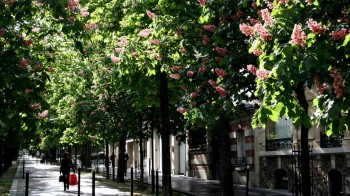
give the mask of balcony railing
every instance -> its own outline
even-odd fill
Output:
[[[237,167],[242,166],[246,166],[247,164],[246,157],[236,157],[234,160],[234,165]]]
[[[326,134],[321,133],[320,142],[322,148],[327,148],[338,147],[342,147],[343,145],[343,138],[340,136],[334,136],[332,135],[328,137]]]
[[[283,150],[287,150],[291,149],[292,145],[292,138],[285,138],[281,139],[276,139],[266,140],[266,151],[272,151]]]

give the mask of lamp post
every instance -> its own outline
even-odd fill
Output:
[[[246,167],[246,196],[248,196],[249,182],[249,177],[250,167],[248,164]]]

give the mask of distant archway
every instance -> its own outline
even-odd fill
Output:
[[[287,172],[283,169],[278,169],[274,171],[274,183],[275,187],[273,188],[278,189],[288,189],[288,179]]]
[[[334,169],[333,169],[329,171],[328,176],[329,191],[329,195],[336,196],[342,196],[342,183],[343,185],[342,179],[342,175],[338,170]]]

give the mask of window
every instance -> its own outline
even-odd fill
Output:
[[[293,124],[292,123],[292,119],[288,119],[287,117],[283,116],[281,117],[279,117],[278,121],[275,125],[275,131],[276,139],[291,138],[292,136],[292,128]]]

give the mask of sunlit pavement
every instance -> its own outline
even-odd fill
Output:
[[[40,163],[39,159],[29,156],[25,155],[21,160],[16,173],[15,178],[12,185],[10,193],[11,196],[25,196],[25,179],[23,179],[23,167],[22,160],[26,161],[25,162],[25,178],[28,171],[29,175],[28,195],[37,196],[49,196],[78,195],[78,186],[69,186],[69,190],[65,191],[64,192],[63,183],[58,181],[59,175],[59,166],[55,165],[43,164]],[[108,187],[102,185],[96,180],[95,189],[95,196],[126,195],[130,195],[130,193],[120,191],[114,188]],[[80,195],[92,195],[92,173],[82,173],[81,177],[80,188]]]
[[[29,173],[29,182],[28,195],[33,196],[49,196],[78,195],[78,186],[70,186],[70,190],[64,191],[63,188],[63,183],[58,181],[59,175],[59,165],[41,164],[39,159],[26,155],[24,155],[20,160],[10,193],[11,196],[25,196],[25,179],[23,179],[23,159],[25,162],[24,178],[27,172]],[[219,196],[219,180],[204,180],[186,176],[174,175],[172,178],[172,189],[184,193],[190,193],[191,195],[206,196]],[[130,195],[130,192],[123,192],[113,187],[107,187],[96,181],[95,184],[95,196],[123,196]],[[84,196],[88,195],[92,195],[92,173],[81,173],[80,191],[80,195]],[[284,191],[264,189],[249,187],[249,196],[259,196],[263,195],[274,196],[293,195],[291,193]],[[246,196],[245,186],[239,185],[234,185],[234,196]],[[159,184],[161,187],[162,181],[162,176],[159,174]],[[145,180],[146,178],[150,184],[151,181],[149,175],[145,175]],[[103,165],[99,165],[100,171],[104,171]],[[129,171],[125,179],[130,179],[130,173]]]

